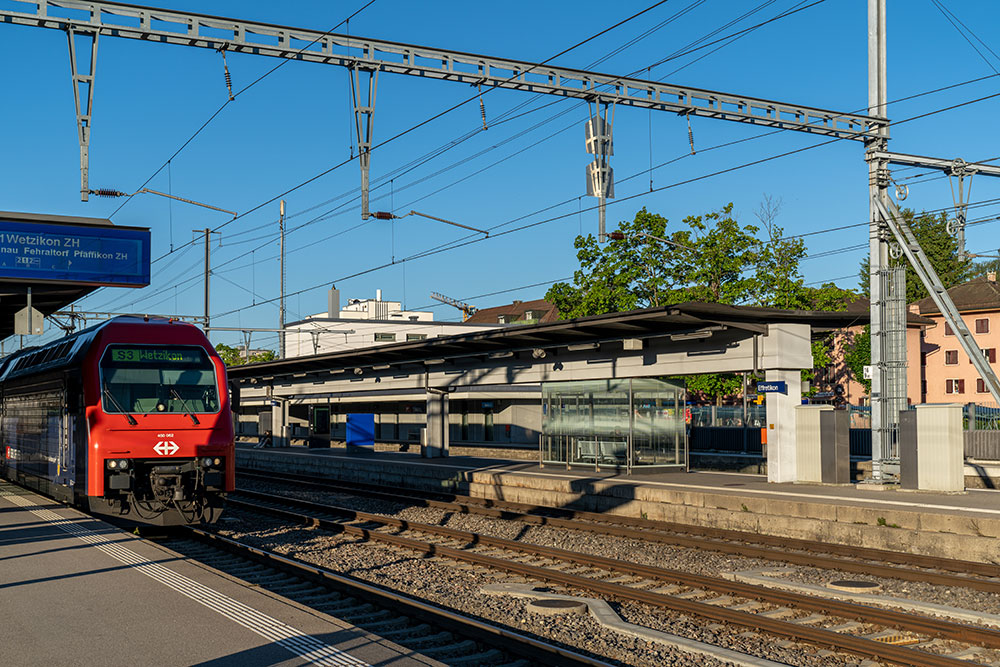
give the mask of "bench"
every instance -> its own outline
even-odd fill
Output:
[[[607,440],[593,439],[587,440],[581,439],[577,441],[578,453],[577,460],[596,463],[624,463],[627,453],[627,440]]]

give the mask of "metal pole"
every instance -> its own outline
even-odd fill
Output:
[[[285,201],[281,199],[280,204],[279,226],[280,246],[279,250],[280,258],[280,300],[279,309],[280,349],[280,358],[286,358],[286,339],[284,330],[286,310],[285,309],[285,263],[284,240],[285,235],[284,228],[285,206]]]
[[[203,231],[205,236],[204,243],[204,330],[207,336],[210,329],[210,229],[206,227]]]
[[[882,460],[889,449],[891,434],[890,426],[894,419],[889,421],[883,394],[890,386],[885,358],[882,311],[889,294],[883,272],[888,266],[888,250],[885,227],[873,201],[887,201],[887,161],[883,159],[869,159],[870,217],[869,235],[870,239],[871,357],[873,372],[871,391],[872,465],[872,479],[882,480]],[[886,84],[886,63],[885,0],[868,0],[868,84],[869,116],[885,117],[887,97]],[[881,124],[877,135],[867,141],[867,150],[887,150],[888,132]]]
[[[744,454],[747,454],[748,446],[748,398],[747,394],[748,390],[747,377],[747,372],[741,373],[742,379],[743,408],[742,423],[742,450]]]

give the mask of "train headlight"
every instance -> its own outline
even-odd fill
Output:
[[[203,466],[205,467],[209,467],[212,465],[213,459],[209,457],[205,457],[202,461]]]
[[[118,465],[118,461],[114,460],[108,460],[107,463],[107,467],[112,470],[116,469]]]
[[[126,470],[129,466],[129,461],[124,459],[118,461],[118,468],[121,470]]]
[[[213,460],[213,464],[217,466],[220,465],[221,465],[222,460],[220,458],[216,458]]]

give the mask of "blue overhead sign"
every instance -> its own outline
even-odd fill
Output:
[[[148,230],[104,225],[72,225],[27,223],[0,219],[0,279],[137,287],[147,286],[150,281],[150,234]]]
[[[757,393],[776,393],[787,394],[787,383],[784,381],[772,381],[768,382],[757,382]]]

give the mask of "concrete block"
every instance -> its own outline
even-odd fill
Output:
[[[795,450],[796,482],[822,482],[821,430],[821,413],[834,410],[831,405],[799,405],[794,407],[795,415]]]
[[[956,492],[964,491],[964,450],[963,413],[961,404],[926,404],[917,406],[917,488],[921,490]]]

